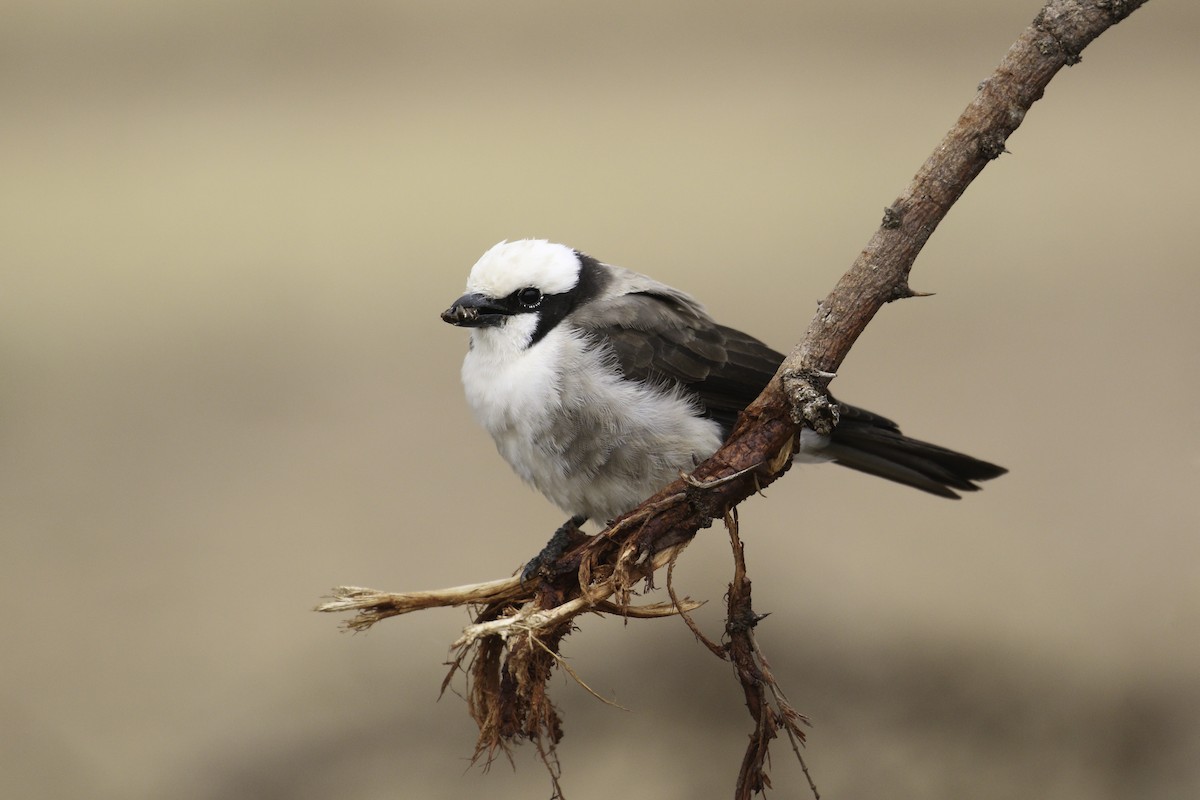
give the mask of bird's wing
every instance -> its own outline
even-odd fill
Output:
[[[626,274],[603,302],[588,304],[574,320],[579,329],[610,350],[627,379],[675,384],[694,394],[709,417],[718,422],[728,436],[740,412],[764,389],[782,361],[784,356],[753,337],[714,322],[697,302],[686,294],[633,273]],[[978,488],[973,482],[993,478],[1006,472],[1002,467],[932,444],[904,436],[894,421],[864,409],[839,402],[840,419],[825,453],[841,465],[949,498]]]
[[[709,416],[718,422],[728,434],[740,412],[764,389],[784,356],[753,337],[714,322],[694,299],[683,293],[634,273],[623,273],[619,285],[620,291],[609,295],[603,302],[590,304],[572,321],[580,330],[607,346],[627,379],[677,385],[694,395]]]

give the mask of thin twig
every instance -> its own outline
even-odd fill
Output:
[[[559,654],[549,649],[543,642],[535,639],[536,644],[546,652],[549,656],[553,658],[558,665],[563,668],[578,685],[598,700],[607,705],[625,711],[631,710],[601,695],[589,686],[573,668],[567,663],[566,659]]]
[[[667,567],[667,590],[674,607],[680,609],[680,616],[697,639],[715,655],[723,660],[728,660],[727,653],[721,645],[707,638],[701,631],[689,613],[690,609],[684,609],[682,601],[677,597],[673,583],[674,568],[677,558],[672,558]]]

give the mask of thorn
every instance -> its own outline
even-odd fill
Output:
[[[906,283],[895,288],[891,300],[898,300],[916,297],[927,297],[935,295],[931,292],[920,292],[914,290]]]

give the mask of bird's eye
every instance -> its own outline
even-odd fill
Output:
[[[521,290],[517,292],[517,300],[525,309],[532,309],[536,308],[541,304],[543,297],[542,292],[536,288],[530,287]]]

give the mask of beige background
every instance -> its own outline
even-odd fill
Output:
[[[468,766],[475,730],[459,697],[436,698],[445,656],[467,614],[432,611],[352,637],[308,609],[335,583],[415,590],[504,576],[539,548],[562,515],[513,477],[468,415],[457,379],[466,336],[437,320],[480,252],[501,238],[547,236],[693,291],[723,320],[788,347],[908,179],[1036,10],[1037,2],[684,3],[226,2],[8,3],[0,27],[0,597],[3,603],[0,796],[16,798],[526,798],[550,794],[530,746],[485,774]],[[815,719],[807,759],[825,797],[1183,798],[1197,796],[1200,693],[1200,447],[1196,243],[1200,6],[1158,0],[1105,36],[1059,79],[924,250],[912,284],[937,296],[885,308],[834,383],[839,396],[902,420],[907,431],[1006,464],[1013,472],[960,504],[943,501],[831,467],[797,470],[742,512],[765,649],[793,702]],[[562,676],[553,684],[567,723],[561,755],[569,797],[729,797],[749,725],[733,677],[675,620],[629,624],[589,617],[565,645],[575,670],[629,712],[600,705]],[[714,636],[730,564],[721,530],[698,539],[679,574],[680,590],[712,601],[699,617]],[[781,743],[772,770],[778,797],[804,797],[802,777]]]

